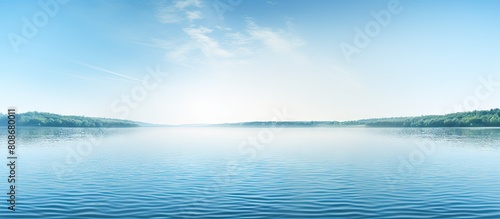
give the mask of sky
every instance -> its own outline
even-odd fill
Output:
[[[500,2],[481,0],[474,1],[392,0],[296,0],[156,0],[152,1],[58,0],[23,1],[5,0],[0,3],[0,81],[0,110],[13,106],[20,112],[36,111],[63,114],[127,119],[160,124],[195,124],[274,120],[277,112],[287,111],[290,116],[285,120],[329,120],[342,121],[369,118],[404,116],[414,116],[496,108],[500,106],[500,13]]]

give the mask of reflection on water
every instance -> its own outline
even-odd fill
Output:
[[[131,128],[122,129],[63,128],[19,128],[19,161],[18,210],[13,215],[5,208],[0,211],[0,218],[423,218],[500,218],[500,147],[500,129],[462,128],[286,128],[265,137],[261,128]],[[6,182],[1,180],[0,188],[7,188]],[[5,157],[0,157],[0,162],[7,163]],[[4,131],[0,136],[5,139]]]
[[[489,147],[496,148],[500,147],[498,143],[500,132],[500,128],[400,128],[392,129],[389,128],[385,129],[375,129],[381,133],[385,133],[389,135],[394,135],[403,138],[414,137],[427,139],[432,140],[443,140],[456,143],[464,143],[462,144],[455,144],[458,146],[464,146],[471,147],[469,146],[482,147]]]
[[[30,146],[34,145],[39,146],[53,146],[54,143],[63,142],[67,142],[78,141],[83,139],[92,138],[100,139],[111,136],[121,135],[131,130],[123,129],[117,129],[95,128],[66,128],[46,127],[42,128],[36,127],[17,127],[17,135],[20,139],[24,147],[25,146]],[[2,132],[0,135],[2,137],[6,136],[6,132]]]

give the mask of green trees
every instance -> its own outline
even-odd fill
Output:
[[[367,126],[380,127],[500,127],[500,109],[490,109],[492,110],[466,112],[456,113],[444,115],[432,116],[411,117],[397,118],[375,119],[359,123]]]
[[[426,116],[412,117],[386,118],[376,119],[366,119],[362,120],[341,122],[331,121],[293,121],[271,122],[253,122],[235,123],[216,125],[219,126],[242,127],[270,127],[274,126],[285,127],[322,127],[345,126],[357,126],[380,127],[500,127],[500,109],[492,109],[492,110],[465,112],[443,115]]]
[[[354,121],[341,122],[331,121],[285,121],[275,122],[269,121],[221,124],[215,126],[248,127],[271,127],[275,126],[284,127],[321,127],[344,126],[392,127],[500,127],[500,109],[490,109],[492,110],[465,112],[443,115],[412,117],[369,119]],[[138,127],[138,123],[132,121],[102,118],[92,118],[81,116],[64,116],[50,113],[32,112],[19,114],[17,117],[17,124],[22,126],[67,127]],[[0,126],[6,125],[7,118],[5,114],[0,114]]]
[[[112,119],[102,118],[92,118],[80,116],[64,116],[56,114],[49,113],[33,112],[26,112],[28,113],[17,114],[17,124],[21,126],[29,126],[52,127],[135,127],[140,126],[136,123],[131,121],[123,120]],[[0,126],[7,124],[5,115],[0,115]]]

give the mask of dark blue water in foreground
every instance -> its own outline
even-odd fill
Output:
[[[236,218],[475,218],[500,218],[500,129],[458,129],[450,128],[426,129],[315,128],[307,129],[290,128],[279,130],[256,128],[147,128],[125,129],[22,128],[20,134],[18,157],[17,209],[15,213],[8,212],[6,150],[0,158],[2,164],[0,186],[2,192],[0,218]],[[1,139],[5,139],[5,134],[0,134]]]

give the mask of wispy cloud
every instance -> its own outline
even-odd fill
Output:
[[[142,82],[142,80],[125,75],[115,72],[109,70],[96,66],[81,62],[76,62],[79,64],[83,66],[97,70],[101,72],[102,72],[114,75],[123,78],[136,81]]]
[[[184,29],[185,33],[189,35],[192,39],[196,41],[199,47],[203,52],[206,56],[210,56],[227,57],[231,56],[231,53],[221,48],[218,42],[214,39],[208,36],[208,34],[212,32],[213,30],[202,26],[198,28],[186,28]]]
[[[185,63],[189,58],[189,53],[195,49],[191,44],[187,43],[176,47],[176,48],[170,50],[167,54],[167,59],[174,61],[176,63]]]
[[[160,22],[169,24],[170,23],[179,23],[185,21],[193,21],[202,18],[202,13],[196,8],[201,8],[203,5],[201,0],[179,0],[172,3],[174,4],[167,4],[163,2],[159,3],[157,10],[156,15]]]
[[[165,40],[155,40],[160,43],[162,48],[168,48],[167,56],[169,60],[178,63],[189,61],[198,62],[204,58],[213,59],[237,59],[269,49],[275,52],[289,52],[299,46],[303,45],[303,41],[289,30],[289,23],[285,25],[288,29],[275,29],[258,25],[252,19],[246,18],[246,25],[242,28],[223,27],[217,26],[210,28],[202,25],[198,26],[191,24],[181,30],[187,35],[181,40],[175,38],[176,44]]]
[[[160,22],[165,23],[178,23],[182,21],[184,19],[178,14],[179,12],[177,11],[179,10],[174,7],[168,6],[164,6],[166,7],[159,7],[157,10],[157,15],[156,15]]]
[[[191,21],[195,20],[203,18],[202,17],[202,15],[200,11],[186,11],[186,15],[188,20]]]
[[[251,18],[246,18],[247,26],[247,31],[252,38],[261,42],[271,48],[275,50],[282,51],[286,51],[303,44],[302,40],[296,37],[292,34],[282,29],[274,30],[268,27],[263,27],[256,24]]]
[[[244,58],[264,51],[283,52],[289,52],[295,48],[303,44],[302,40],[295,35],[290,21],[286,22],[282,28],[275,28],[259,25],[251,18],[238,18],[244,20],[243,25],[237,26],[232,26],[216,24],[212,26],[206,22],[203,12],[208,7],[202,0],[179,0],[167,3],[164,2],[158,6],[158,13],[157,17],[160,22],[168,24],[176,23],[181,26],[181,30],[184,35],[178,35],[170,39],[153,39],[153,44],[158,44],[157,47],[166,49],[166,56],[168,60],[178,64],[185,64],[203,62],[226,62],[231,60],[237,62]],[[204,15],[210,15],[209,12]]]
[[[201,7],[202,5],[202,1],[200,0],[179,0],[174,2],[176,3],[174,4],[176,8],[182,9],[190,7]]]
[[[231,44],[239,46],[251,44],[252,43],[252,39],[248,36],[240,32],[233,32],[226,34],[226,36]]]
[[[274,6],[275,5],[279,4],[278,3],[277,1],[267,1],[266,3]]]
[[[216,25],[215,28],[219,29],[217,30],[226,31],[231,31],[232,29],[232,28],[220,26],[218,25]]]

